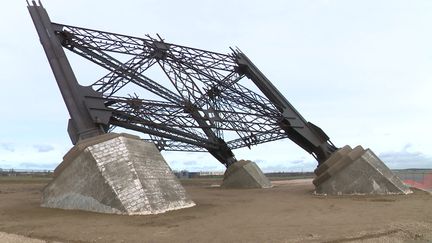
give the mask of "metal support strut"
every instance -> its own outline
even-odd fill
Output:
[[[160,36],[143,38],[50,22],[46,9],[32,1],[28,8],[48,60],[70,115],[68,131],[73,144],[83,139],[99,135],[119,127],[142,132],[146,140],[154,142],[160,150],[208,152],[224,165],[228,167],[237,161],[232,150],[286,138],[290,139],[317,159],[320,165],[337,149],[330,141],[328,136],[318,127],[304,119],[300,114],[252,62],[245,54],[238,50],[234,50],[229,55],[165,42]],[[85,87],[79,84],[64,52],[63,48],[82,57],[109,72],[91,86]],[[255,92],[248,88],[251,84],[249,79],[262,93]],[[159,71],[161,75],[152,78],[150,69]],[[140,91],[144,92],[146,98],[140,97]],[[119,54],[127,58],[118,58]],[[133,94],[124,94],[132,90]],[[150,92],[152,99],[147,99]]]

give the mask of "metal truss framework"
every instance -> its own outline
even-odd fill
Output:
[[[209,152],[222,163],[228,166],[237,160],[231,150],[286,138],[290,139],[310,153],[321,163],[331,155],[336,149],[324,132],[312,123],[307,122],[247,57],[244,53],[237,49],[228,54],[224,54],[168,43],[158,36],[157,40],[149,36],[142,38],[72,26],[51,22],[43,6],[34,2],[28,7],[71,117],[68,130],[73,143],[87,137],[110,131],[116,126],[142,132],[148,135],[160,150]],[[107,70],[108,74],[96,81],[90,88],[79,85],[63,51],[64,48],[94,63]],[[132,83],[136,89],[144,89],[158,99],[145,99],[135,94],[129,95],[119,95],[120,91]],[[165,87],[147,75],[148,70],[155,67],[159,68],[173,86]],[[250,79],[260,90],[261,94],[253,91],[240,83],[241,79]],[[227,132],[236,134],[236,138],[224,138]],[[129,57],[127,61],[119,61],[118,54]]]

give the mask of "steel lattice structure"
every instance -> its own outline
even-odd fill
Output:
[[[149,36],[142,38],[56,23],[51,22],[43,6],[34,2],[28,7],[43,46],[70,114],[68,131],[73,144],[82,139],[110,131],[116,126],[146,133],[160,150],[183,151],[208,151],[222,163],[228,166],[237,160],[231,150],[259,144],[280,139],[289,138],[315,157],[320,163],[329,157],[336,149],[327,136],[320,128],[306,121],[249,59],[244,53],[237,49],[228,54],[224,54],[168,43],[161,38],[153,38]],[[64,48],[106,69],[108,73],[88,87],[79,85],[63,50]],[[166,87],[148,75],[149,69],[160,69],[172,86]],[[131,85],[136,89],[142,89],[151,94],[156,99],[147,99],[136,94],[125,95],[120,92]],[[257,93],[241,84],[242,79],[250,79],[262,93]],[[128,57],[128,61],[120,61],[119,56]],[[225,136],[228,132],[231,136]]]

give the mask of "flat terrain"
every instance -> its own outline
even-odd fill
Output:
[[[4,180],[0,181],[0,232],[0,237],[9,237],[15,234],[48,241],[73,242],[418,242],[432,242],[432,195],[418,190],[408,196],[354,196],[334,197],[318,196],[313,194],[313,186],[310,179],[302,180],[274,181],[275,188],[260,190],[256,189],[244,190],[223,190],[215,186],[221,181],[215,180],[187,180],[182,182],[192,199],[197,203],[196,207],[166,213],[161,215],[141,216],[131,216],[109,215],[77,211],[40,208],[39,203],[42,189],[47,182],[46,180]]]

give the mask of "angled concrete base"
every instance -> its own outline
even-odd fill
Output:
[[[228,167],[224,175],[224,179],[221,187],[224,188],[268,188],[273,187],[271,183],[256,164],[256,163],[250,161],[240,160]]]
[[[340,195],[349,194],[407,194],[411,192],[409,189],[370,149],[364,150],[360,145],[352,149],[347,145],[336,152],[315,170],[316,177],[313,182],[316,187],[316,194]]]
[[[53,181],[44,188],[41,206],[54,208],[83,210],[104,213],[111,213],[133,215],[155,214],[178,209],[190,207],[195,205],[187,196],[185,191],[171,170],[154,144],[142,141],[138,137],[125,134],[106,134],[94,138],[83,140],[72,148],[64,157],[64,161],[56,168]]]

